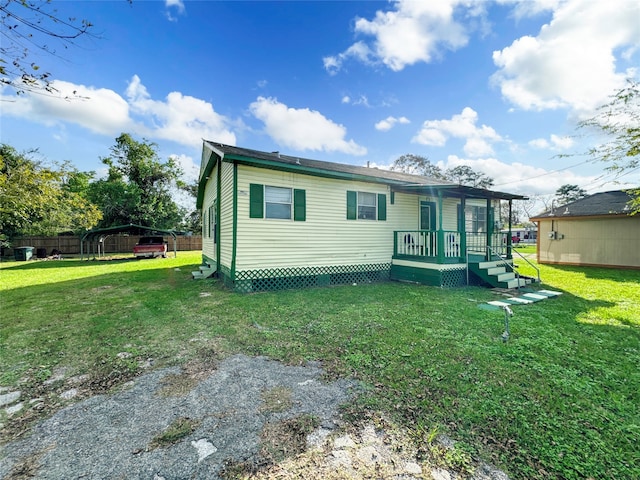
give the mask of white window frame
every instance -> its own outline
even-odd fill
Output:
[[[378,216],[378,195],[375,193],[367,192],[363,192],[357,191],[357,220],[377,220]],[[373,205],[361,203],[361,196],[373,196]],[[364,215],[363,208],[369,209],[373,208],[373,216],[370,218]]]
[[[289,187],[284,187],[264,185],[264,219],[287,220],[292,220],[293,216],[293,189]],[[273,194],[276,190],[283,191],[288,191],[289,197],[288,202],[278,201],[269,201],[268,199],[270,189]],[[285,205],[288,206],[288,217],[280,216],[271,216],[269,210],[269,205],[274,205],[281,206]]]

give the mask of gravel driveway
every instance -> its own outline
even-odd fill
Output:
[[[189,382],[180,368],[163,369],[138,377],[117,394],[95,396],[63,409],[48,419],[34,426],[32,432],[24,438],[0,447],[0,479],[30,478],[47,479],[216,479],[225,466],[259,464],[261,459],[260,445],[270,425],[287,425],[286,421],[298,418],[314,419],[314,426],[330,430],[335,429],[339,405],[348,401],[354,390],[356,383],[344,380],[327,383],[320,380],[322,371],[315,363],[302,367],[286,366],[266,359],[236,355],[221,361],[214,372],[196,382]],[[170,436],[172,429],[177,430],[176,439]]]

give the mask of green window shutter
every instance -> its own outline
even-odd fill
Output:
[[[378,194],[377,203],[378,201],[378,220],[381,221],[385,221],[386,219],[386,212],[387,208],[386,203],[386,194]]]
[[[305,190],[299,189],[294,189],[294,221],[306,221],[306,194]]]
[[[250,184],[250,218],[263,218],[264,214],[263,212],[264,206],[264,186],[261,184]]]
[[[353,191],[347,191],[347,219],[354,220],[357,218],[357,192]]]

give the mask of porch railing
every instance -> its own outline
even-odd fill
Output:
[[[399,256],[408,256],[437,259],[438,258],[449,259],[458,258],[465,253],[461,251],[461,232],[453,231],[417,230],[394,231],[394,255]]]
[[[508,246],[507,242],[508,234],[498,232],[491,235],[487,240],[487,232],[472,232],[462,233],[457,231],[419,230],[403,230],[394,232],[394,256],[404,256],[426,258],[437,263],[450,262],[456,260],[465,261],[466,253],[477,255],[488,256],[490,247],[497,255],[508,256]],[[466,245],[466,252],[464,250]]]

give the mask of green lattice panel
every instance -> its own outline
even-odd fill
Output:
[[[457,287],[462,286],[466,284],[466,269],[449,269],[441,271],[441,287]]]
[[[236,277],[234,286],[236,291],[246,293],[260,291],[307,288],[311,287],[353,283],[371,283],[385,281],[389,279],[390,264],[371,264],[369,265],[317,267],[302,267],[263,269],[236,272]]]

